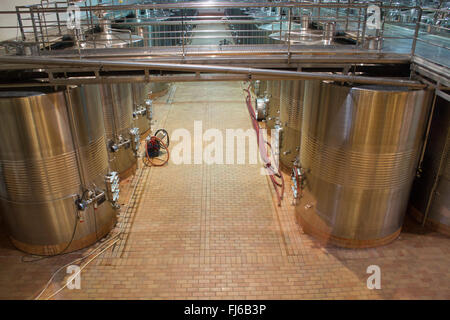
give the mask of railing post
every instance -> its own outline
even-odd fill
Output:
[[[317,21],[320,26],[320,19],[321,21],[320,17],[321,13],[321,8],[320,3],[321,5],[321,0],[318,0],[319,7],[318,8],[318,14]]]
[[[184,21],[185,17],[185,10],[183,7],[182,14],[182,49],[183,59],[185,56],[185,25]]]
[[[58,28],[58,34],[60,35],[62,34],[61,27],[60,18],[58,8],[58,2],[55,2],[56,15]]]
[[[25,41],[26,39],[25,34],[21,17],[20,10],[17,6],[16,9],[16,11],[19,27],[21,33],[22,41]]]
[[[352,1],[353,0],[347,0],[346,16],[345,31],[346,32],[348,32],[349,19],[350,13],[350,8]]]
[[[416,23],[414,35],[411,51],[411,58],[413,58],[415,54],[416,45],[420,30],[421,19],[422,15],[422,11],[421,7],[417,7],[416,9],[418,10],[418,17]]]
[[[368,7],[364,8],[364,15],[363,26],[361,38],[361,47],[364,48],[365,39],[365,35],[367,26],[367,8]]]
[[[281,42],[282,40],[282,8],[280,7],[279,13],[280,25],[280,29],[279,34]],[[286,37],[285,38],[286,40]]]
[[[358,13],[358,23],[357,28],[356,43],[357,48],[359,44],[360,31],[361,21],[361,8],[359,8]]]
[[[290,60],[291,54],[290,50],[291,48],[291,41],[290,43],[291,37],[291,31],[292,13],[292,8],[289,8],[288,15],[288,19],[289,23],[288,28],[288,65],[290,64]]]

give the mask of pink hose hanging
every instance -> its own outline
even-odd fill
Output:
[[[257,136],[257,141],[261,157],[264,163],[264,167],[268,172],[276,193],[277,198],[278,202],[278,206],[281,206],[281,201],[283,197],[284,191],[284,179],[281,173],[276,173],[270,161],[267,157],[266,143],[272,151],[271,144],[264,140],[262,133],[257,120],[255,112],[252,105],[251,99],[250,86],[248,88],[243,90],[248,93],[246,99],[247,106],[252,122],[253,127],[256,132]],[[276,181],[275,176],[281,179],[281,183]]]

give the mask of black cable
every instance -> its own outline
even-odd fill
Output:
[[[70,252],[64,253],[68,248],[69,248],[73,241],[74,240],[78,224],[78,216],[79,215],[75,214],[75,222],[74,229],[72,234],[71,239],[66,247],[60,252],[56,254],[52,255],[45,255],[33,254],[29,254],[22,256],[21,261],[24,262],[33,262],[40,261],[45,259],[50,258],[57,256],[65,255],[66,254]],[[31,260],[25,260],[24,258],[30,256],[38,256],[39,258]]]

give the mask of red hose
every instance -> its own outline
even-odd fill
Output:
[[[159,144],[160,143],[164,150],[165,149],[167,152],[167,159],[160,164],[154,164],[151,159],[152,159],[149,154],[148,151],[148,144],[150,143],[150,139],[149,142],[148,140],[145,147],[146,157],[148,161],[153,165],[151,166],[157,166],[157,167],[165,165],[169,160],[170,156],[170,154],[169,150],[162,140],[155,136],[151,137],[151,138],[156,140]]]
[[[251,102],[250,86],[246,89],[244,89],[247,93],[246,101],[248,110],[251,118],[253,127],[256,132],[257,136],[257,141],[262,160],[263,160],[265,169],[269,172],[269,175],[275,190],[278,202],[278,206],[281,206],[281,201],[283,197],[284,191],[284,179],[282,174],[275,173],[270,161],[267,157],[267,150],[265,146],[266,143],[270,146],[271,150],[272,150],[271,146],[268,142],[264,140],[257,120],[256,115]],[[275,176],[279,177],[281,179],[281,183],[276,181]],[[260,143],[260,141],[266,142]],[[281,188],[281,193],[279,189],[279,188]]]

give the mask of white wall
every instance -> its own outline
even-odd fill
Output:
[[[40,0],[0,0],[0,11],[14,11],[16,6],[25,5],[29,5],[33,4],[40,3]],[[17,26],[17,18],[16,14],[7,14],[9,15],[2,14],[0,17],[0,26]],[[8,29],[0,28],[0,41],[10,39],[16,37],[17,29]]]

